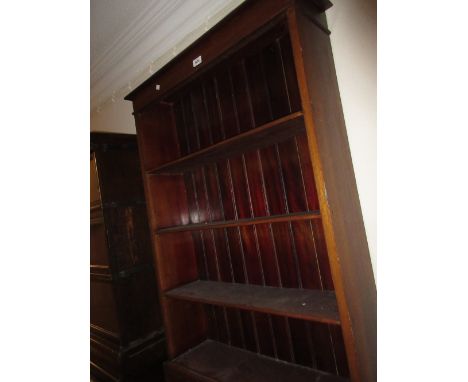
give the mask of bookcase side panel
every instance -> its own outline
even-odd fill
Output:
[[[341,104],[329,36],[311,18],[310,10],[301,5],[296,9],[292,9],[288,12],[293,48],[300,85],[304,117],[321,210],[329,258],[341,317],[343,334],[345,341],[352,381],[376,381],[376,291],[353,168]]]

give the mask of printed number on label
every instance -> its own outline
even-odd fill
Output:
[[[202,62],[202,58],[203,57],[199,56],[193,60],[193,67],[195,67],[201,64]]]

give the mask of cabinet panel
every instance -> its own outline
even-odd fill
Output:
[[[103,152],[96,152],[96,160],[99,176],[99,185],[102,202],[106,205],[110,203],[116,204],[129,203],[143,199],[144,192],[141,180],[139,161],[136,150],[118,150],[114,148],[110,148]]]
[[[150,334],[162,330],[162,318],[157,305],[153,303],[158,299],[157,287],[154,279],[152,267],[146,270],[139,272],[136,278],[130,276],[119,279],[114,286],[117,295],[122,303],[120,308],[121,320],[121,327],[123,328],[126,342],[130,342],[143,339]]]
[[[120,331],[117,312],[117,306],[112,283],[107,281],[91,280],[90,309],[90,323],[113,333],[118,336]]]
[[[95,265],[108,266],[109,262],[108,252],[105,226],[103,223],[91,225],[90,241],[91,245],[90,252],[90,261],[91,265]]]
[[[146,264],[151,265],[152,261],[151,248],[150,231],[146,213],[146,207],[143,203],[138,205],[125,207],[105,208],[104,215],[108,232],[107,236],[109,247],[115,262],[115,270],[119,271]]]

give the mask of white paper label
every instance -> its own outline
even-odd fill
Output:
[[[202,58],[203,57],[199,56],[193,60],[193,67],[195,67],[201,64],[202,62]]]

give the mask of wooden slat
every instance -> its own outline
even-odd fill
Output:
[[[195,152],[173,161],[147,171],[150,174],[157,174],[176,173],[184,171],[194,167],[213,162],[215,160],[229,157],[237,153],[241,153],[252,149],[264,147],[283,140],[300,133],[304,131],[304,125],[302,116],[302,112],[296,112],[235,136],[217,143],[206,148]]]
[[[295,221],[316,219],[320,218],[320,211],[312,211],[310,212],[303,212],[288,214],[277,215],[242,219],[213,222],[208,222],[196,224],[189,224],[158,229],[155,233],[162,234],[186,231],[203,230],[219,228],[235,227],[242,226],[260,224],[274,223]]]
[[[206,340],[198,346],[190,350],[166,364],[166,372],[171,381],[194,380],[198,381],[251,382],[291,381],[300,382],[344,382],[348,380],[332,374],[280,361],[244,350],[236,348],[211,340]]]
[[[333,324],[340,324],[339,316],[334,291],[311,290],[288,288],[282,288],[222,282],[198,280],[166,292],[166,296],[179,299],[209,304],[279,315],[311,321]]]

